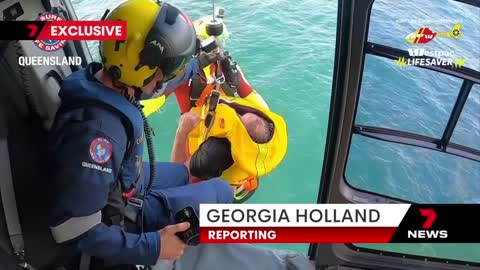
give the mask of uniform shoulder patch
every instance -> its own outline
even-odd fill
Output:
[[[98,137],[91,142],[89,151],[90,155],[91,158],[97,163],[102,164],[108,162],[112,155],[112,151],[113,151],[111,142],[104,138],[100,137]]]

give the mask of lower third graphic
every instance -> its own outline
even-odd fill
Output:
[[[465,65],[466,60],[461,57],[455,57],[453,51],[428,50],[423,48],[408,48],[409,57],[400,57],[394,62],[402,68],[404,68],[407,66],[449,66],[459,68]]]

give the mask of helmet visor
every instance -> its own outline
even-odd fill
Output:
[[[183,13],[175,7],[166,3],[163,3],[159,13],[145,40],[145,45],[140,55],[140,65],[160,68],[163,74],[163,82],[169,81],[179,75],[185,66],[194,55],[196,47],[196,36],[194,28],[190,20],[187,15]]]
[[[175,58],[169,58],[165,59],[166,61],[160,65],[159,66],[163,74],[163,78],[162,80],[163,82],[167,82],[173,79],[179,75],[184,71],[187,64],[190,59],[187,57],[177,57]]]

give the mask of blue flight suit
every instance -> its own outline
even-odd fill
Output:
[[[138,195],[144,193],[149,183],[149,165],[142,162],[143,148],[143,123],[141,115],[137,108],[119,93],[104,86],[93,75],[103,67],[98,63],[91,63],[88,68],[74,73],[66,78],[59,93],[62,103],[49,134],[49,158],[51,165],[49,179],[52,185],[52,203],[51,230],[56,241],[92,256],[101,258],[110,263],[117,264],[131,264],[154,265],[158,259],[161,247],[158,230],[169,224],[174,224],[174,214],[183,207],[192,206],[198,213],[199,203],[231,203],[233,199],[233,191],[228,183],[220,179],[213,179],[196,184],[188,184],[188,173],[185,165],[172,163],[156,163],[156,180],[151,192],[147,194],[143,202],[143,219],[142,212],[138,213],[135,232],[128,231],[119,223],[112,222],[119,216],[108,216],[107,210],[120,204],[125,205],[125,201],[118,195],[135,189]],[[132,124],[131,130],[127,128],[121,115],[126,116]],[[90,100],[99,101],[108,106],[87,105]],[[138,224],[143,220],[143,233]],[[85,104],[79,107],[69,106],[72,104]]]

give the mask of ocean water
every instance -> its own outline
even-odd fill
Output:
[[[249,202],[256,203],[316,203],[325,144],[333,68],[337,12],[337,1],[329,0],[288,1],[282,0],[255,1],[251,0],[222,0],[215,3],[226,8],[226,21],[231,37],[227,47],[244,72],[251,85],[266,99],[272,110],[283,115],[288,125],[288,153],[279,167],[261,181],[260,188]],[[345,176],[351,185],[367,190],[420,202],[479,203],[480,197],[480,164],[467,160],[426,150],[376,141],[362,137],[354,137]],[[362,82],[357,124],[388,127],[435,137],[441,136],[462,81],[416,67],[401,68],[390,60],[368,55],[365,62],[365,74]],[[480,70],[480,10],[446,0],[427,1],[415,0],[406,5],[400,1],[384,1],[374,3],[368,40],[407,50],[409,46],[404,37],[420,27],[429,27],[436,32],[448,31],[457,21],[462,23],[463,36],[458,40],[438,36],[427,45],[429,50],[450,50],[466,59],[466,66]],[[155,150],[158,161],[169,159],[179,114],[175,99],[170,98],[160,112],[152,116],[150,121],[155,130]],[[480,149],[480,88],[477,84],[471,93],[451,141]],[[480,261],[479,245],[419,245],[367,245],[373,248],[454,259],[462,259]],[[79,19],[99,19],[106,9],[112,9],[122,0],[72,0]],[[211,12],[211,1],[175,0],[170,2],[185,10],[193,20]],[[266,245],[270,247],[307,252],[308,245]],[[89,46],[94,59],[99,60],[97,42],[90,42]]]

